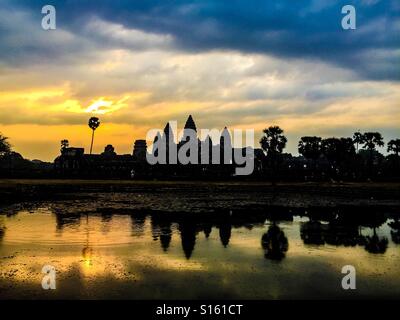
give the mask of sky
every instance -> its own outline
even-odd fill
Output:
[[[70,146],[90,148],[91,133],[87,123],[91,116],[99,117],[102,125],[96,130],[94,152],[102,152],[106,144],[112,144],[118,154],[131,153],[134,139],[145,139],[148,129],[163,128],[168,120],[177,120],[182,127],[188,115],[192,114],[198,128],[255,129],[255,147],[265,127],[279,124],[288,138],[287,151],[297,155],[297,143],[301,136],[350,136],[357,130],[382,132],[386,142],[400,136],[400,3],[396,0],[311,0],[193,1],[152,0],[140,1],[117,0],[109,1],[72,0],[56,1],[0,0],[0,132],[9,138],[14,150],[21,153],[25,158],[52,161],[59,153],[61,139],[69,139]],[[56,8],[56,30],[43,30],[41,8],[49,3]],[[343,5],[352,4],[356,10],[356,30],[344,30],[341,25]]]

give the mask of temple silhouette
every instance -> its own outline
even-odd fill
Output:
[[[235,149],[232,145],[229,131],[226,126],[222,131],[218,143],[214,144],[209,135],[202,142],[197,136],[197,152],[195,156],[199,164],[181,164],[178,158],[177,163],[172,163],[168,157],[171,145],[178,151],[190,141],[185,133],[189,131],[197,133],[197,128],[193,117],[189,114],[183,129],[184,135],[180,141],[176,141],[169,121],[165,126],[162,132],[157,134],[154,139],[153,145],[160,140],[166,141],[166,164],[149,165],[146,159],[149,152],[153,152],[157,156],[158,150],[148,150],[147,141],[140,139],[134,142],[132,154],[117,155],[112,145],[107,145],[101,154],[86,154],[84,148],[70,147],[61,148],[61,154],[54,160],[54,167],[57,175],[66,177],[127,178],[197,178],[228,178],[234,176],[235,168],[240,165],[235,162],[234,157]],[[260,172],[265,161],[265,155],[261,149],[253,149],[254,168],[253,176]],[[244,157],[249,151],[249,147],[244,147],[239,150]],[[219,163],[213,163],[212,154],[219,154]],[[232,159],[229,163],[223,159]]]

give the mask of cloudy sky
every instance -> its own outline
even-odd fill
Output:
[[[112,143],[118,153],[131,153],[134,139],[144,138],[149,129],[163,127],[167,120],[177,120],[182,126],[188,114],[192,114],[199,128],[255,128],[257,141],[264,127],[277,124],[283,128],[289,140],[287,151],[295,154],[298,139],[303,135],[349,136],[356,130],[381,131],[386,140],[400,136],[400,2],[396,0],[318,0],[186,1],[158,0],[135,1],[119,0],[107,1],[69,0],[62,1],[0,0],[0,132],[9,137],[14,149],[31,159],[53,160],[59,152],[60,139],[68,139],[72,146],[90,147],[90,131],[86,123],[90,116],[97,115],[102,123],[96,133],[94,152],[101,152],[106,144]],[[53,4],[57,11],[57,30],[46,31],[41,28],[41,7],[47,4]],[[355,5],[357,15],[357,30],[343,30],[341,26],[341,8],[346,4]]]

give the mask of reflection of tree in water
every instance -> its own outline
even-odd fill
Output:
[[[365,239],[366,239],[365,248],[369,253],[379,254],[380,253],[385,253],[388,246],[388,239],[385,237],[379,237],[376,233],[376,228],[373,228],[373,232],[374,232],[373,236],[366,236]]]
[[[130,216],[131,217],[132,235],[135,236],[139,236],[143,235],[146,217],[147,216],[143,213],[136,213]]]
[[[267,232],[262,236],[261,243],[264,250],[266,259],[277,260],[282,260],[285,256],[288,249],[288,240],[284,233],[276,223],[273,223],[269,228]]]
[[[400,219],[398,218],[388,224],[392,228],[391,233],[392,241],[397,244],[400,244]]]
[[[373,253],[384,253],[387,247],[388,241],[385,237],[379,237],[376,233],[376,228],[380,227],[387,219],[383,213],[376,212],[363,209],[358,212],[354,211],[336,212],[332,214],[325,215],[328,223],[324,224],[312,218],[316,215],[310,215],[310,221],[302,224],[300,228],[301,237],[305,244],[309,244],[320,245],[329,244],[337,246],[341,245],[346,246],[353,246],[360,245],[364,246],[367,251]],[[373,236],[365,236],[361,234],[361,226],[373,229]]]
[[[384,237],[377,236],[376,229],[383,225],[387,221],[387,217],[383,213],[379,212],[372,212],[366,211],[363,216],[363,220],[360,224],[363,226],[368,227],[373,229],[373,236],[364,236],[364,244],[365,250],[371,253],[377,254],[381,253],[385,253],[388,246],[388,238]]]
[[[305,244],[318,245],[324,245],[325,243],[325,234],[327,226],[322,224],[320,221],[311,220],[309,221],[301,224],[300,228],[300,232],[301,238]]]
[[[195,246],[196,238],[196,226],[193,222],[187,221],[185,218],[185,220],[179,223],[179,229],[181,237],[182,247],[183,250],[187,259],[190,259],[191,256]]]
[[[342,221],[338,220],[331,221],[324,224],[319,221],[312,220],[301,224],[300,229],[301,238],[305,244],[317,245],[321,245],[328,244],[338,246],[342,245],[345,246],[355,246],[359,243],[361,236],[357,225],[347,224]]]

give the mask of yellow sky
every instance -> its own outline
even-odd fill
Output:
[[[163,127],[167,121],[178,120],[178,127],[182,127],[188,115],[192,113],[198,128],[213,129],[233,128],[255,130],[255,147],[261,135],[262,128],[272,125],[280,125],[289,139],[286,151],[296,153],[298,139],[303,135],[336,136],[351,136],[354,131],[380,131],[387,140],[400,137],[399,122],[400,85],[394,81],[376,81],[360,79],[351,71],[321,62],[302,60],[285,60],[266,55],[248,54],[232,51],[215,51],[200,53],[184,53],[166,49],[131,50],[123,49],[106,49],[89,55],[78,53],[68,64],[50,60],[31,65],[20,66],[0,64],[0,131],[9,138],[15,150],[27,158],[52,161],[59,153],[61,139],[68,139],[71,146],[89,148],[91,132],[87,125],[90,116],[99,116],[101,123],[95,134],[94,152],[101,152],[107,144],[112,144],[118,154],[131,153],[134,139],[144,139],[148,130]]]

